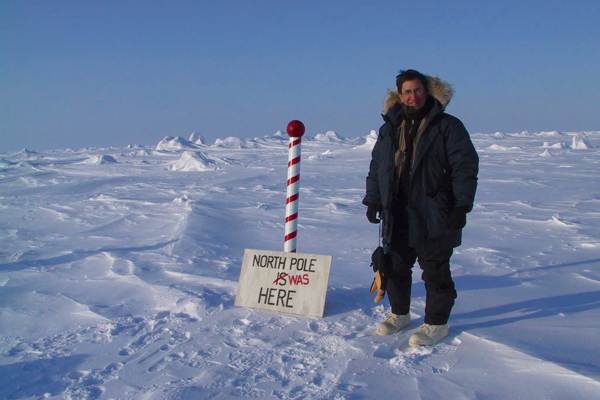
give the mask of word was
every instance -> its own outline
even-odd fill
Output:
[[[307,285],[311,282],[308,274],[298,275],[290,275],[286,273],[279,272],[277,275],[277,279],[272,283],[281,286],[285,286],[289,282],[290,285]]]

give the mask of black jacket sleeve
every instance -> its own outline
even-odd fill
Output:
[[[380,128],[380,132],[371,154],[371,159],[369,167],[369,171],[366,180],[366,194],[363,199],[362,203],[366,205],[372,204],[379,205],[381,201],[379,183],[379,162],[381,154],[382,131],[385,127],[385,125]]]
[[[469,211],[472,209],[477,185],[477,181],[479,158],[474,146],[466,129],[460,120],[452,116],[448,122],[448,127],[446,141],[447,157],[451,172],[452,186],[455,202],[454,207],[466,207]]]

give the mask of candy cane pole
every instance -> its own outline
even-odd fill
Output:
[[[289,123],[287,127],[287,132],[290,137],[289,143],[287,193],[286,208],[285,229],[284,252],[296,252],[297,225],[298,213],[298,208],[301,148],[301,139],[305,132],[305,128],[302,122],[295,120]]]

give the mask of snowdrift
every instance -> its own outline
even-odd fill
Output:
[[[110,164],[117,163],[117,161],[114,157],[107,155],[94,155],[82,162],[85,164],[91,165],[95,165]]]
[[[171,170],[176,171],[209,171],[218,169],[218,165],[215,159],[212,158],[201,152],[184,151],[180,159],[170,167]]]
[[[168,136],[161,140],[156,147],[156,150],[161,151],[178,151],[188,149],[197,149],[198,147],[193,143],[179,136],[175,137]]]

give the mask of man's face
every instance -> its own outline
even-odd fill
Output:
[[[402,84],[402,89],[399,95],[401,102],[406,105],[414,108],[420,110],[424,105],[426,101],[427,95],[426,91],[419,79],[412,80],[406,81]]]

